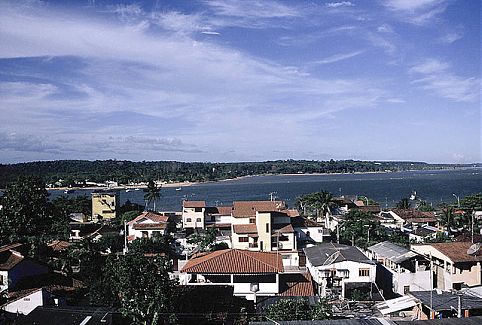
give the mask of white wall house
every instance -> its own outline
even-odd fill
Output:
[[[169,217],[155,213],[149,212],[143,212],[142,214],[127,223],[128,231],[128,240],[132,241],[138,238],[151,238],[156,235],[166,235],[169,221]]]
[[[306,265],[311,274],[313,280],[317,285],[317,291],[320,296],[332,296],[346,298],[348,291],[358,288],[370,288],[375,283],[376,275],[376,264],[367,257],[356,247],[332,243],[322,243],[315,246],[305,248],[304,251],[307,259]]]
[[[183,201],[182,219],[183,229],[204,229],[205,225],[206,207],[205,201]]]
[[[41,288],[37,288],[39,289],[28,290],[14,299],[9,301],[3,305],[0,309],[11,313],[27,315],[37,307],[45,305],[47,300],[50,296],[48,292]]]
[[[410,291],[422,291],[431,289],[430,282],[430,262],[422,255],[408,249],[387,241],[368,247],[367,252],[368,257],[377,262],[383,267],[382,272],[377,278],[377,283],[382,282],[378,285],[383,288],[390,284],[393,292],[403,296]]]
[[[22,279],[26,277],[44,274],[49,272],[48,266],[38,263],[35,261],[26,257],[16,250],[22,246],[21,244],[14,244],[0,247],[0,292],[1,292],[10,288],[14,288],[17,283]]]
[[[470,242],[446,242],[444,243],[420,244],[412,244],[411,249],[420,254],[432,259],[432,267],[434,275],[435,288],[445,290],[460,289],[461,285],[474,286],[482,285],[482,253],[480,249],[473,252],[468,250],[474,245]]]
[[[242,296],[249,300],[254,300],[258,297],[275,296],[280,292],[280,275],[283,271],[282,257],[279,254],[267,252],[258,252],[235,249],[227,249],[199,255],[192,258],[184,265],[180,272],[180,285],[226,285],[233,286],[235,296]]]
[[[285,203],[281,201],[235,201],[233,204],[232,214],[233,218],[232,223],[232,247],[238,249],[246,249],[254,251],[277,252],[283,256],[283,264],[286,266],[299,266],[299,260],[296,234],[291,223],[291,219],[299,215],[297,211],[286,209]]]

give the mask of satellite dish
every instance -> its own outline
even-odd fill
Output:
[[[467,254],[469,255],[473,255],[477,254],[480,249],[481,245],[481,243],[477,243],[472,245],[471,245],[469,249],[467,250]]]

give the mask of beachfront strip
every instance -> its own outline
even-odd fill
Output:
[[[111,221],[118,218],[119,200],[115,191],[92,193],[92,216],[77,213],[71,214],[71,233],[69,241],[55,241],[48,245],[53,255],[66,249],[74,242],[86,240],[98,240],[104,236],[123,236],[125,253],[135,240],[172,236],[175,253],[171,255],[173,268],[169,275],[181,286],[196,286],[200,291],[215,287],[232,287],[232,295],[243,298],[253,303],[256,311],[283,299],[307,299],[313,305],[321,296],[329,300],[335,318],[355,318],[370,317],[393,322],[401,320],[425,320],[433,318],[465,317],[482,315],[482,255],[479,250],[482,236],[478,234],[454,236],[448,241],[435,243],[436,236],[447,235],[448,231],[439,221],[438,211],[424,212],[413,209],[394,209],[382,211],[377,203],[371,204],[347,196],[334,198],[328,208],[310,218],[280,200],[258,201],[234,201],[230,206],[208,206],[205,201],[183,201],[181,212],[144,211],[123,224],[123,230],[120,234],[111,227]],[[0,292],[7,297],[0,308],[13,314],[43,315],[42,309],[51,306],[63,306],[67,309],[69,295],[79,284],[51,270],[46,263],[27,257],[21,243],[0,247]],[[365,247],[356,247],[357,237],[341,244],[340,234],[347,225],[347,219],[352,211],[359,211],[382,226],[375,231],[386,231],[389,236],[405,236],[409,245],[402,245],[387,240],[376,243],[370,241],[370,227]],[[210,237],[212,241],[203,246],[193,239]],[[474,211],[474,217],[479,218],[482,213]]]

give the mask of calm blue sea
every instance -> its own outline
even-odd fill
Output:
[[[181,211],[182,199],[197,200],[204,200],[210,205],[229,205],[235,200],[268,200],[270,193],[274,192],[277,198],[284,200],[292,207],[296,198],[301,195],[326,189],[335,195],[365,195],[379,202],[382,207],[391,207],[403,197],[409,197],[412,191],[416,191],[421,198],[436,205],[442,201],[449,202],[455,202],[454,194],[461,197],[470,194],[482,192],[482,168],[470,168],[465,169],[430,171],[411,171],[391,173],[369,174],[352,174],[334,175],[256,176],[235,180],[200,184],[184,187],[179,192],[174,188],[163,188],[161,192],[162,197],[157,204],[158,210],[171,211]],[[120,189],[121,205],[128,200],[134,203],[144,204],[144,194],[142,190],[126,192]],[[91,190],[78,190],[68,196],[83,195],[90,195]],[[52,198],[61,195],[66,195],[61,191],[50,191]]]

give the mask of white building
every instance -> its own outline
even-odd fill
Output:
[[[382,288],[389,288],[395,293],[401,295],[407,294],[410,291],[422,291],[431,289],[430,282],[430,262],[423,256],[415,252],[387,241],[368,247],[367,252],[368,257],[377,262],[383,267],[377,275],[377,284]]]
[[[137,238],[151,238],[157,235],[167,235],[169,218],[170,217],[151,212],[144,212],[138,216],[134,219],[127,223],[128,229],[128,240],[131,241],[135,240]]]
[[[365,255],[356,247],[333,243],[322,243],[315,246],[305,248],[304,251],[307,259],[306,265],[314,281],[317,285],[317,291],[320,296],[332,296],[345,298],[349,296],[352,290],[371,291],[376,278],[376,264]]]
[[[205,201],[183,201],[182,219],[183,229],[204,229],[205,224],[206,210],[206,206]]]
[[[25,256],[19,251],[22,245],[17,243],[0,247],[0,292],[1,292],[10,288],[14,288],[20,280],[26,277],[44,274],[49,272],[48,266],[39,263]]]
[[[199,255],[195,256],[188,261],[181,270],[180,281],[180,285],[226,285],[233,286],[235,296],[242,296],[249,300],[254,300],[258,297],[274,296],[280,293],[280,275],[283,271],[282,257],[279,254],[267,252],[258,252],[235,249],[227,249]]]

